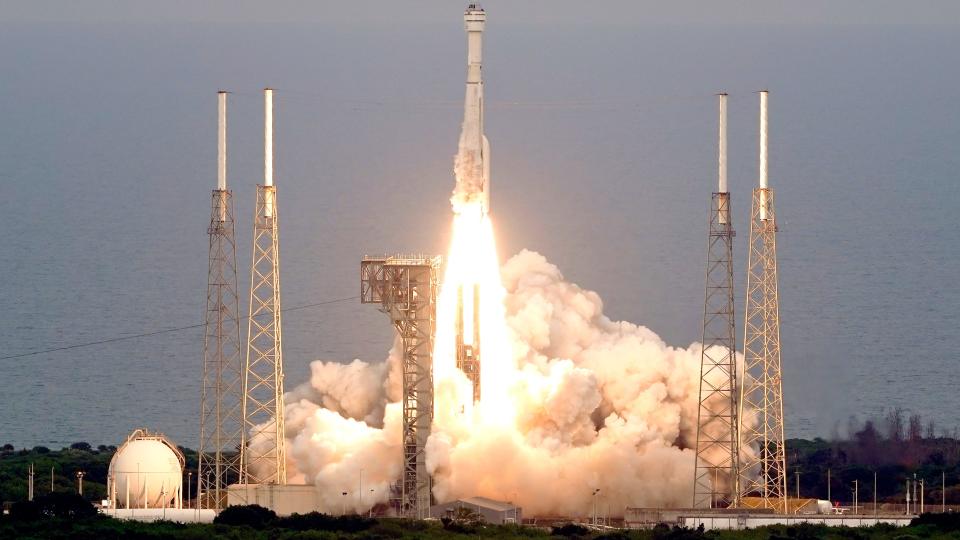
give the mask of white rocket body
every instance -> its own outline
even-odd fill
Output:
[[[483,120],[484,116],[483,87],[481,67],[482,63],[482,36],[486,18],[484,10],[478,4],[470,4],[464,14],[465,28],[467,35],[467,73],[463,123],[455,169],[457,184],[454,197],[455,204],[479,202],[483,213],[489,213],[490,179],[490,147],[484,132]]]

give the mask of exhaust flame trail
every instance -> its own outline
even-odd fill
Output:
[[[437,306],[437,323],[434,356],[435,408],[435,424],[442,426],[466,423],[480,425],[510,425],[515,415],[508,392],[515,369],[503,306],[505,293],[500,278],[500,271],[491,220],[478,203],[464,204],[454,215],[452,240]],[[474,391],[468,377],[457,367],[458,310],[462,326],[463,342],[471,345],[474,334],[479,335],[481,397],[478,405],[473,402]],[[473,320],[474,289],[478,301],[477,320]]]

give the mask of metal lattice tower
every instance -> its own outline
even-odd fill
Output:
[[[480,302],[479,285],[474,283],[470,288],[465,302],[464,285],[459,286],[457,290],[456,335],[456,365],[467,377],[471,381],[473,390],[473,402],[479,402],[481,393],[480,380],[480,351],[479,306]],[[466,327],[470,327],[469,331]]]
[[[768,94],[763,90],[761,97],[760,143],[760,187],[753,190],[746,298],[744,352],[744,371],[739,408],[741,446],[744,450],[740,465],[740,497],[759,497],[761,506],[785,514],[787,506],[786,468],[784,434],[776,237],[777,229],[774,206],[774,191],[768,186],[767,103]]]
[[[258,185],[254,217],[254,228],[248,327],[248,338],[244,384],[244,402],[243,409],[244,427],[241,460],[242,483],[257,484],[286,484],[284,424],[282,338],[278,222],[276,198],[276,189],[273,183],[272,115],[272,89],[265,89],[265,180],[263,185]]]
[[[403,467],[400,489],[400,514],[405,517],[420,519],[428,517],[431,503],[431,480],[426,467],[425,447],[430,431],[433,418],[433,352],[440,257],[408,256],[366,257],[361,261],[361,303],[379,304],[381,311],[389,315],[402,341],[403,395],[402,435],[403,439]]]
[[[718,166],[719,188],[712,196],[709,224],[701,363],[694,489],[694,508],[717,508],[737,505],[738,451],[737,437],[736,350],[733,275],[733,239],[735,235],[730,219],[731,211],[726,172],[726,94],[719,94],[719,139]]]
[[[203,508],[224,508],[226,501],[226,486],[239,480],[239,449],[242,443],[242,374],[240,355],[240,340],[235,232],[232,192],[226,188],[226,92],[218,92],[218,184],[212,195],[210,224],[208,229],[209,247],[201,403],[200,444],[198,454],[197,493],[198,501]]]

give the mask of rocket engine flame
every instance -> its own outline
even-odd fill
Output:
[[[434,354],[435,429],[459,429],[468,427],[464,423],[479,425],[511,424],[515,415],[508,393],[515,367],[505,318],[504,303],[505,292],[500,279],[500,271],[490,217],[483,214],[480,203],[463,205],[454,218],[453,235],[445,272],[437,303],[437,323]],[[469,341],[473,335],[479,336],[479,365],[480,401],[475,405],[473,385],[457,364],[458,338]],[[479,302],[475,310],[471,302]],[[469,295],[463,291],[476,291]]]

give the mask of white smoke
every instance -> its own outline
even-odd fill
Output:
[[[483,96],[482,84],[468,84],[466,88],[464,110],[464,119],[462,124],[457,153],[454,157],[454,174],[456,182],[450,201],[456,213],[468,203],[478,202],[485,199],[484,190],[489,187],[484,184],[489,180],[490,170],[489,144],[483,132],[482,126],[483,108],[482,104]]]
[[[698,402],[700,344],[679,348],[667,346],[652,330],[629,323],[612,321],[603,315],[600,296],[564,280],[558,268],[536,253],[524,250],[502,266],[506,313],[517,369],[509,394],[518,413],[514,424],[482,430],[448,429],[436,425],[427,447],[427,465],[434,477],[434,494],[439,501],[476,495],[517,502],[528,515],[547,514],[581,515],[591,509],[595,498],[600,507],[618,515],[628,506],[688,506],[692,501],[694,445]],[[399,479],[401,470],[401,430],[399,352],[395,345],[387,361],[378,364],[313,362],[311,380],[286,394],[286,426],[290,480],[316,484],[325,511],[338,513],[344,503],[349,511],[366,512],[375,503],[388,501],[390,484]],[[363,475],[363,500],[359,496],[360,469]]]
[[[470,133],[469,122],[465,122],[461,136],[459,148],[454,160],[454,172],[456,183],[450,200],[455,212],[469,203],[479,200],[484,187],[483,166],[479,147],[473,147],[467,143]]]

